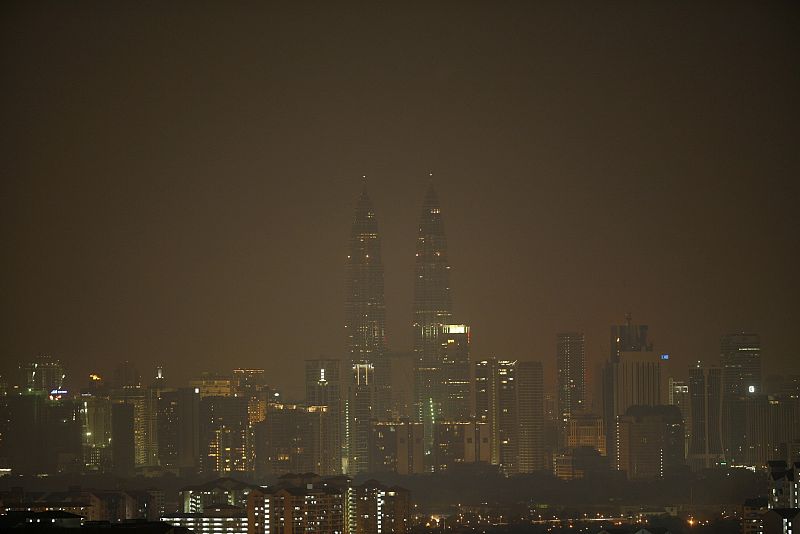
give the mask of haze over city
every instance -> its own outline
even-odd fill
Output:
[[[792,325],[797,323],[796,234],[798,92],[796,6],[734,2],[683,7],[648,3],[619,10],[604,4],[565,8],[550,4],[496,6],[488,10],[477,4],[310,6],[160,6],[158,13],[130,4],[122,17],[112,5],[9,4],[1,17],[4,118],[3,239],[9,252],[2,266],[4,367],[32,354],[49,353],[69,361],[76,377],[107,370],[111,361],[136,360],[146,370],[161,362],[173,377],[187,380],[196,369],[220,370],[223,361],[261,367],[299,394],[302,359],[343,352],[343,279],[347,238],[362,175],[366,174],[383,241],[388,343],[392,350],[411,350],[413,252],[421,203],[432,171],[448,234],[455,316],[473,326],[473,355],[542,360],[552,376],[556,331],[585,330],[588,359],[598,365],[608,354],[608,325],[621,322],[626,312],[650,326],[656,350],[670,353],[680,366],[719,355],[719,335],[740,330],[761,332],[768,373],[796,365]]]
[[[150,534],[790,534],[800,528],[800,363],[797,344],[800,169],[800,4],[788,1],[486,2],[101,2],[7,1],[0,6],[0,199],[0,294],[0,531]]]

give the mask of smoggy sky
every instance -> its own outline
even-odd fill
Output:
[[[410,351],[414,246],[420,209],[430,170],[441,199],[449,241],[455,318],[473,325],[473,355],[542,360],[553,377],[556,331],[585,330],[589,360],[598,363],[608,355],[608,328],[628,312],[650,327],[656,351],[672,353],[677,375],[693,360],[718,361],[720,334],[741,329],[761,332],[766,371],[798,370],[798,193],[800,121],[800,9],[795,2],[431,3],[273,3],[5,2],[0,9],[2,224],[0,355],[5,369],[40,352],[62,357],[75,377],[110,369],[117,360],[134,359],[144,375],[162,361],[169,376],[182,381],[202,370],[225,371],[235,366],[262,366],[291,391],[299,392],[303,358],[344,353],[344,258],[361,175],[366,174],[383,238],[389,346]]]

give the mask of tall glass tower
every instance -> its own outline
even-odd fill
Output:
[[[761,344],[759,334],[742,332],[725,335],[721,338],[720,357],[722,370],[723,444],[727,460],[732,463],[741,463],[745,458],[752,439],[748,434],[746,423],[747,404],[762,393],[761,358]]]
[[[378,231],[378,226],[372,202],[367,192],[365,183],[357,203],[350,238],[346,266],[345,324],[347,353],[351,364],[370,362],[374,365],[377,374],[386,356],[384,282],[384,272],[381,253],[381,243]]]
[[[447,259],[447,245],[439,200],[431,183],[426,194],[422,209],[416,246],[413,318],[415,365],[415,407],[418,420],[424,423],[425,447],[426,454],[431,454],[434,425],[441,412],[441,347],[440,336],[444,325],[452,322],[452,305],[450,289],[450,266]]]
[[[384,275],[381,253],[381,243],[373,205],[365,185],[357,202],[350,238],[346,264],[345,323],[347,360],[352,372],[344,372],[343,376],[348,377],[347,391],[358,392],[344,399],[344,416],[342,434],[345,447],[344,456],[345,472],[355,475],[367,469],[368,463],[366,452],[369,420],[373,418],[383,419],[390,407],[390,372],[386,347],[385,324]],[[360,369],[369,369],[369,379],[360,381]]]

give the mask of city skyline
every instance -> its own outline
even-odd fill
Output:
[[[132,9],[127,17],[85,6],[52,6],[47,11],[17,3],[4,8],[1,62],[10,82],[0,88],[6,118],[1,238],[11,252],[2,266],[2,368],[42,353],[57,356],[84,377],[100,362],[137,361],[142,373],[162,362],[169,378],[190,379],[196,368],[222,372],[221,362],[260,368],[300,396],[305,358],[341,357],[346,243],[360,179],[365,173],[381,226],[388,349],[411,350],[415,243],[419,211],[431,172],[446,218],[456,321],[472,326],[472,359],[541,360],[546,378],[555,376],[555,333],[583,331],[589,374],[608,354],[608,324],[619,324],[627,312],[650,327],[655,351],[669,353],[679,368],[718,357],[720,336],[742,330],[760,333],[766,375],[795,365],[792,325],[799,322],[794,266],[798,157],[791,143],[775,141],[796,138],[798,81],[794,67],[796,6],[765,9],[734,1],[723,14],[712,4],[696,4],[690,17],[668,5],[596,6],[574,11],[547,4],[486,10],[476,6],[378,9],[373,6],[341,13],[332,5],[307,13],[298,6],[243,8],[199,7],[190,13],[164,6],[155,25],[147,8]],[[531,333],[524,344],[509,332]]]
[[[368,322],[377,324],[377,329],[384,332],[383,339],[377,341],[378,351],[387,354],[392,351],[411,351],[412,347],[394,347],[385,342],[389,335],[385,317],[388,313],[383,299],[382,290],[385,267],[381,259],[381,239],[377,227],[374,204],[368,192],[370,180],[364,175],[360,177],[361,191],[355,204],[355,220],[351,224],[349,244],[346,248],[347,254],[345,274],[345,322],[350,325],[354,321],[347,310],[353,307],[352,300],[347,299],[348,291],[352,291],[350,281],[355,263],[351,258],[352,254],[371,252],[378,257],[377,271],[369,276],[378,276],[377,282],[370,282],[381,287],[377,300],[379,309],[377,319],[371,318]],[[333,350],[316,355],[307,355],[295,362],[290,362],[289,367],[298,366],[297,372],[272,381],[287,385],[286,389],[293,398],[300,399],[304,390],[303,367],[305,360],[323,358],[333,358],[345,360],[352,359],[350,355],[359,352],[354,343],[346,336],[345,349],[340,352]],[[586,345],[598,347],[594,350],[586,349],[586,389],[590,390],[600,388],[600,379],[595,375],[605,362],[609,350],[614,354],[614,331],[612,326],[612,338],[610,342],[606,341],[604,345],[596,339],[594,343]],[[142,376],[142,384],[149,383],[148,372],[152,369],[154,373],[166,366],[168,377],[178,377],[178,381],[185,381],[199,376],[201,372],[224,373],[227,367],[216,365],[195,368],[191,370],[178,368],[176,373],[169,360],[159,359],[153,361],[151,367],[140,365],[138,369]],[[724,356],[724,349],[720,349],[718,354],[709,354],[697,359],[687,361],[687,366],[682,366],[684,355],[678,354],[678,361],[681,361],[681,366],[672,361],[669,372],[674,377],[684,379],[689,376],[690,371],[697,361],[710,365],[719,365],[720,358]],[[545,377],[549,374],[556,375],[558,371],[558,354],[561,332],[552,332],[552,349],[549,354],[535,355],[529,358],[515,358],[524,361],[541,361],[545,370]],[[432,209],[441,211],[438,195],[435,191],[435,182],[433,173],[427,173],[427,181],[426,192],[422,201],[423,215]],[[100,370],[110,378],[117,369],[113,366],[94,365],[85,368],[86,372],[79,375],[71,374],[65,381],[76,380],[75,386],[80,387],[90,382],[89,375]],[[800,370],[800,366],[792,367],[793,362],[779,368],[771,358],[767,357],[762,361],[763,375],[762,380],[776,372]],[[263,367],[269,371],[269,360],[259,360],[252,357],[243,359],[244,365],[236,361],[237,365]],[[8,359],[2,376],[13,376],[19,372],[15,361]],[[45,356],[58,357],[71,364],[67,358],[61,357],[58,351],[53,351],[21,356],[19,361],[36,356]],[[734,330],[721,332],[720,337],[752,335],[749,330]],[[647,339],[651,350],[661,353],[667,353],[674,360],[674,353],[670,354],[666,348],[659,346],[653,347],[652,335]],[[488,357],[506,358],[491,351],[472,355],[472,360]],[[376,242],[358,245],[358,240],[372,231]],[[630,321],[633,314],[628,311],[611,320],[617,322]],[[557,394],[557,388],[554,382],[545,381],[547,394]],[[451,322],[455,321],[452,305],[448,303],[449,310],[443,320]],[[583,331],[594,331],[603,329],[603,327],[590,323]],[[134,359],[125,361],[139,361],[147,364],[151,363],[144,358],[138,360]],[[448,279],[451,274],[450,266],[445,261]],[[608,339],[607,334],[600,334],[600,338]],[[446,255],[447,244],[445,239],[443,246]],[[646,335],[652,323],[645,327]],[[370,297],[363,302],[377,299]],[[417,259],[417,269],[419,269],[419,259]],[[419,249],[415,256],[419,258]],[[375,266],[367,269],[375,270]],[[421,226],[418,232],[422,233]],[[451,300],[448,294],[447,301]],[[434,343],[438,346],[438,340]],[[719,343],[718,338],[715,343]]]

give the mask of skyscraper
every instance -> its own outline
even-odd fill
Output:
[[[63,390],[66,376],[64,368],[59,359],[46,355],[40,355],[30,361],[23,363],[20,367],[24,377],[25,388],[29,391],[38,391],[47,394],[54,390]]]
[[[502,472],[508,475],[535,471],[544,468],[544,442],[543,378],[541,362],[521,362],[489,358],[475,363],[475,393],[476,420],[489,424],[487,431],[490,443],[489,462],[499,466]]]
[[[691,413],[690,420],[691,426],[689,452],[689,465],[694,470],[713,467],[718,464],[724,459],[721,437],[722,392],[721,379],[721,369],[717,367],[703,367],[699,361],[696,366],[690,368],[688,385]]]
[[[652,345],[647,339],[648,326],[633,324],[631,314],[627,313],[625,317],[625,325],[612,325],[611,330],[610,342],[611,350],[610,360],[614,362],[618,360],[621,353],[626,352],[649,352],[653,350]]]
[[[677,406],[681,412],[684,424],[685,436],[685,455],[688,457],[691,429],[691,412],[689,390],[688,382],[680,381],[676,381],[673,377],[669,377],[668,382],[668,404]]]
[[[563,439],[566,435],[566,431],[568,420],[585,406],[585,343],[583,333],[577,332],[557,334],[557,393],[558,411]]]
[[[648,326],[632,324],[631,315],[627,313],[625,324],[611,326],[611,347],[610,358],[603,371],[603,413],[605,421],[607,442],[606,447],[608,455],[612,458],[616,458],[616,421],[630,406],[654,406],[662,404],[666,399],[666,394],[662,393],[661,370],[661,358],[653,352],[652,344],[647,341]]]
[[[426,454],[430,454],[432,448],[433,426],[441,411],[440,372],[440,336],[444,326],[452,321],[452,305],[450,289],[450,266],[447,259],[447,245],[439,200],[431,183],[423,202],[415,253],[415,276],[413,314],[414,350],[416,358],[415,375],[415,406],[418,420],[424,423]]]
[[[517,363],[517,382],[516,386],[517,400],[516,406],[517,410],[517,440],[518,460],[517,473],[530,473],[543,469],[545,464],[544,452],[543,371],[541,362],[533,361],[526,361]]]
[[[352,226],[346,265],[345,322],[346,348],[350,364],[371,364],[375,373],[376,399],[374,399],[375,414],[381,416],[388,410],[390,401],[389,394],[390,373],[386,351],[384,284],[384,271],[381,254],[381,243],[378,231],[378,225],[372,202],[364,185],[356,206],[355,215]]]
[[[662,406],[630,406],[623,415],[618,416],[616,428],[616,437],[618,444],[616,456],[616,469],[625,472],[629,479],[642,479],[661,478],[678,473],[684,464],[684,429],[682,416],[677,406],[660,405]]]
[[[734,333],[722,336],[720,346],[720,358],[722,370],[722,382],[723,396],[722,400],[723,414],[722,422],[723,442],[726,458],[729,462],[738,463],[744,459],[747,442],[747,433],[745,423],[745,414],[748,397],[760,394],[762,389],[760,335],[752,333]]]
[[[440,341],[441,346],[440,365],[441,419],[450,422],[467,421],[472,414],[472,388],[470,368],[470,351],[471,337],[469,325],[443,325]]]
[[[371,428],[371,421],[374,417],[373,400],[375,396],[374,371],[371,363],[358,363],[353,365],[352,372],[352,377],[349,384],[347,399],[345,403],[345,431],[344,435],[346,444],[346,474],[355,475],[369,471],[369,444]]]
[[[341,379],[341,361],[337,359],[320,358],[306,360],[305,369],[305,380],[306,402],[309,407],[324,407],[328,415],[329,427],[324,437],[325,443],[325,450],[336,458],[330,459],[331,471],[324,474],[341,474],[343,446],[341,437],[342,433],[342,420],[341,416],[342,408]]]

